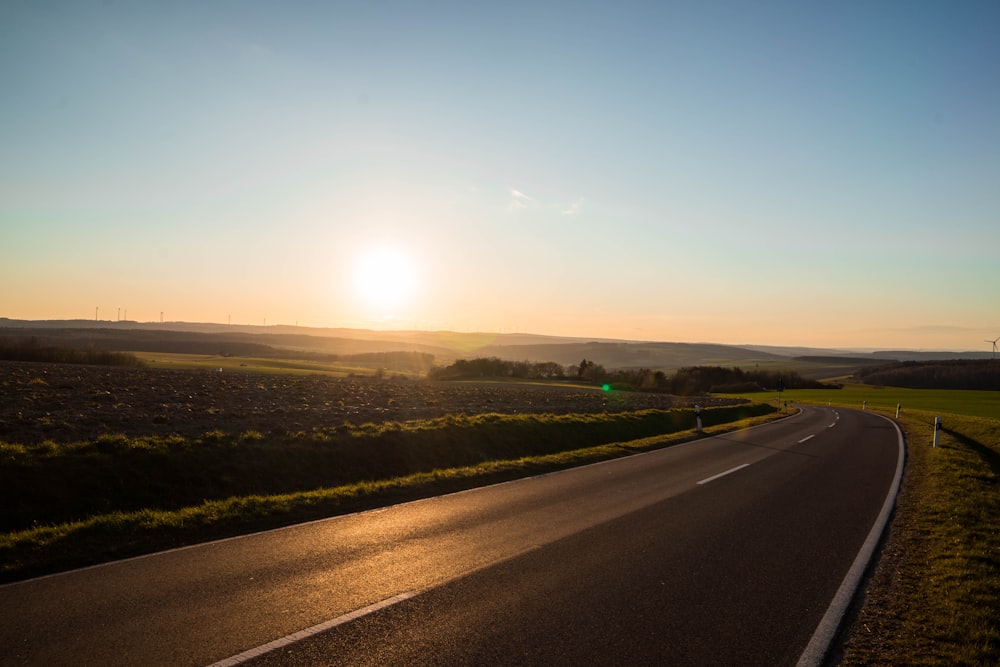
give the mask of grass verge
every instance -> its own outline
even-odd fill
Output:
[[[691,411],[644,411],[640,413],[558,416],[545,415],[508,417],[494,415],[426,421],[412,424],[359,427],[361,438],[391,434],[378,448],[371,439],[362,443],[368,449],[366,466],[355,469],[355,480],[333,486],[264,494],[246,493],[170,508],[148,506],[92,512],[78,518],[17,527],[0,534],[0,581],[10,581],[136,555],[441,494],[669,446],[696,438]],[[70,447],[44,446],[32,451],[20,445],[6,445],[0,453],[0,463],[8,466],[8,481],[16,476],[10,464],[44,465],[47,457],[71,471],[107,459],[112,470],[121,470],[122,458],[149,458],[155,469],[169,473],[172,452],[190,467],[197,461],[185,456],[206,452],[212,442],[160,441],[129,441],[114,437]],[[762,405],[703,410],[708,435],[742,428],[783,416]],[[424,443],[418,448],[426,457],[418,464],[427,468],[404,474],[379,475],[380,462],[416,461],[411,450],[405,455],[384,456],[390,446],[407,453],[414,441]],[[255,437],[231,439],[215,433],[209,440],[224,444],[219,460],[240,459],[240,446],[267,445]],[[458,449],[488,458],[466,465],[435,466],[432,461],[447,461],[454,450]],[[614,437],[650,428],[660,419],[659,434],[619,441]],[[570,446],[584,430],[604,440],[584,447]],[[45,502],[73,507],[80,499],[71,492]],[[283,458],[297,462],[300,468],[315,470],[315,459],[287,455]],[[343,453],[343,443],[329,449],[334,458]],[[199,465],[211,465],[203,456]],[[135,488],[149,485],[149,479]]]
[[[869,409],[895,419],[898,404],[902,410],[896,420],[906,435],[908,459],[895,512],[878,558],[841,634],[832,664],[853,665],[1000,665],[1000,418],[1000,391],[924,390],[849,384],[838,390],[788,390],[781,397],[786,401]],[[934,417],[941,416],[943,428],[937,449],[932,447]],[[761,400],[761,394],[743,394],[738,397]]]
[[[1000,420],[932,411],[906,410],[898,420],[907,437],[908,462],[896,510],[878,562],[869,576],[863,598],[856,602],[853,616],[842,635],[842,653],[835,658],[844,665],[1000,665]],[[942,416],[943,429],[937,449],[932,447],[934,416]],[[895,408],[885,414],[894,418]]]

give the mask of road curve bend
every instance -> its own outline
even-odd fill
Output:
[[[798,414],[774,423],[620,459],[425,500],[180,549],[0,587],[0,663],[7,665],[98,664],[195,665],[567,664],[572,663],[803,665],[822,658],[834,631],[886,522],[898,486],[902,445],[896,425],[870,413],[804,406]]]

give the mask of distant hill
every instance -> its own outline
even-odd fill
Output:
[[[178,352],[214,355],[277,357],[300,355],[355,355],[394,352],[413,352],[433,356],[434,365],[445,366],[459,359],[491,357],[514,361],[555,362],[565,366],[576,365],[585,359],[610,369],[645,369],[669,371],[692,366],[712,366],[794,370],[809,379],[823,379],[846,376],[871,364],[898,361],[988,357],[985,353],[919,352],[856,352],[805,347],[737,346],[706,343],[658,342],[549,336],[530,334],[465,333],[444,331],[377,331],[360,329],[233,325],[177,322],[151,323],[80,320],[35,321],[0,318],[0,336],[33,337],[59,344],[129,352]]]
[[[433,355],[436,364],[446,365],[462,358],[496,357],[514,361],[554,362],[564,365],[577,365],[585,358],[607,368],[644,368],[667,370],[696,365],[736,365],[787,361],[788,357],[734,346],[699,343],[646,342],[562,337],[527,334],[464,333],[442,331],[380,331],[353,329],[318,329],[282,326],[268,327],[189,323],[98,322],[81,320],[42,322],[0,319],[0,335],[34,336],[50,342],[95,347],[100,349],[137,352],[178,352],[198,354],[224,354],[232,356],[287,356],[289,352],[349,355],[396,351],[420,352]]]

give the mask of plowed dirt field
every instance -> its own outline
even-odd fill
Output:
[[[197,437],[214,430],[236,434],[252,431],[270,435],[343,425],[424,419],[452,414],[510,413],[583,413],[677,407],[722,404],[726,401],[686,398],[659,394],[597,390],[555,385],[516,384],[503,382],[437,382],[399,379],[337,378],[320,374],[302,376],[257,374],[238,372],[194,371],[15,362],[0,362],[0,441],[27,445],[47,441],[60,443],[87,440],[106,434]]]

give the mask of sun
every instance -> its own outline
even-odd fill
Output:
[[[354,276],[356,294],[361,303],[373,314],[382,317],[394,316],[408,305],[416,290],[417,272],[413,261],[409,254],[397,248],[389,247],[381,247],[371,249],[359,255],[356,263]]]

